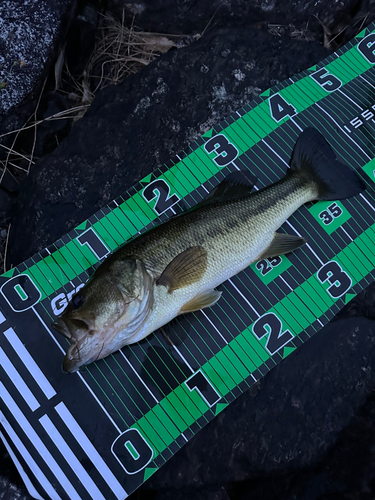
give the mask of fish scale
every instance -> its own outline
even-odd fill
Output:
[[[265,248],[264,241],[270,243],[276,231],[289,216],[303,204],[316,198],[317,190],[312,186],[303,185],[298,179],[290,178],[281,181],[244,199],[217,203],[199,208],[189,213],[172,220],[167,224],[162,225],[150,232],[143,235],[120,249],[116,258],[123,258],[130,255],[135,255],[142,260],[154,276],[160,275],[170,261],[185,249],[192,246],[201,245],[207,249],[209,258],[215,261],[217,266],[219,261],[227,254],[226,264],[233,259],[233,250],[238,251],[238,245],[242,248],[240,260],[244,263],[243,267],[248,265],[249,258],[255,260]]]

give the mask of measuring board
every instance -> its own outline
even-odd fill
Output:
[[[43,499],[124,499],[170,458],[205,425],[237,397],[328,322],[347,302],[375,279],[375,27],[374,23],[345,46],[315,66],[267,91],[209,131],[186,150],[56,242],[0,277],[0,435],[22,476],[31,495]],[[61,363],[70,342],[51,328],[52,322],[103,259],[130,238],[194,206],[230,173],[238,169],[250,172],[260,189],[285,175],[293,147],[302,130],[309,126],[317,128],[332,146],[340,160],[357,170],[366,183],[366,192],[347,200],[311,203],[303,206],[280,229],[306,237],[308,244],[289,255],[259,261],[218,287],[224,294],[214,307],[179,317],[167,330],[172,343],[160,331],[70,375],[62,374]]]

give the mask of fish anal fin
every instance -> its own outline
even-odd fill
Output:
[[[275,232],[275,236],[268,248],[261,254],[260,259],[269,258],[287,254],[294,251],[305,244],[306,240],[302,237],[288,234]]]
[[[167,287],[170,294],[174,289],[175,290],[192,284],[200,280],[204,274],[207,268],[207,251],[201,246],[195,246],[187,249],[176,256],[166,267],[156,282],[157,285],[162,285]]]
[[[222,292],[217,291],[213,289],[201,293],[196,296],[188,302],[180,309],[179,314],[184,314],[189,312],[193,312],[204,308],[213,306],[217,302],[221,296]]]

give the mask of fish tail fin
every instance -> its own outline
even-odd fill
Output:
[[[303,178],[307,183],[314,183],[318,191],[317,200],[336,200],[349,198],[358,194],[364,190],[366,186],[356,172],[348,166],[338,161],[333,150],[321,133],[311,127],[307,127],[300,135],[295,145],[291,158],[289,175],[297,175]]]

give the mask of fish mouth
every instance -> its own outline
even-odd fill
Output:
[[[90,332],[92,326],[89,321],[82,318],[66,318],[60,317],[52,324],[53,329],[54,328],[66,338],[72,341],[78,341]]]
[[[60,318],[59,318],[54,322],[53,322],[51,326],[65,337],[69,339],[73,338],[72,337],[72,335],[65,322]]]
[[[86,350],[84,349],[82,344],[85,344],[85,342],[76,342],[70,346],[64,357],[62,367],[63,372],[68,373],[73,373],[79,370],[82,366],[93,362],[99,359],[104,346],[104,343],[97,345],[94,350],[92,346],[90,349],[90,358],[85,354]]]
[[[59,317],[52,325],[55,329],[65,337],[72,343],[69,347],[64,358],[62,368],[64,373],[74,373],[82,366],[98,359],[104,347],[104,342],[99,343],[94,341],[96,331],[95,331],[91,322],[83,318],[67,318]]]

